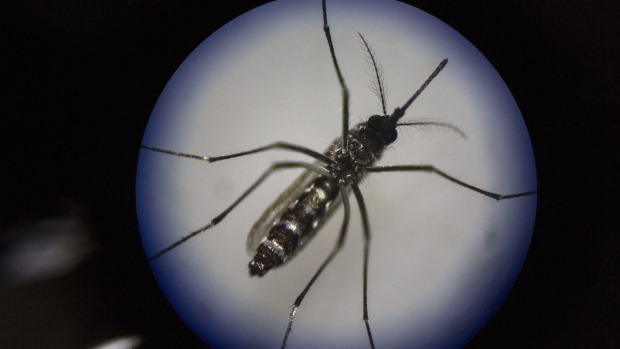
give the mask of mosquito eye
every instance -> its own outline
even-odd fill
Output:
[[[368,119],[367,124],[369,128],[377,132],[381,132],[384,118],[382,116],[378,115],[373,115]]]
[[[396,129],[392,129],[382,132],[382,136],[386,144],[390,144],[394,142],[397,138],[397,133]]]
[[[372,130],[381,136],[386,144],[391,144],[396,140],[397,136],[397,132],[394,127],[389,121],[388,117],[384,115],[373,115],[368,119],[367,123],[368,129]]]

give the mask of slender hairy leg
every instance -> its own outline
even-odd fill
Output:
[[[314,275],[300,294],[299,294],[294,303],[289,318],[289,322],[282,342],[281,349],[285,349],[289,335],[292,329],[292,325],[298,309],[307,293],[322,272],[329,264],[342,248],[344,244],[348,226],[350,214],[350,205],[348,196],[344,187],[341,187],[341,193],[344,210],[344,219],[342,223],[338,240],[332,251],[324,261]]]
[[[368,167],[365,169],[369,172],[387,172],[410,171],[420,171],[434,173],[454,183],[491,198],[498,200],[510,199],[525,196],[536,194],[537,190],[505,195],[491,192],[490,192],[466,183],[454,177],[447,174],[431,165],[399,165],[395,166],[380,166]]]
[[[266,179],[274,172],[282,169],[299,168],[304,168],[324,175],[328,174],[327,170],[312,163],[298,162],[276,162],[271,165],[243,194],[221,213],[204,226],[184,236],[172,244],[161,250],[150,257],[151,260],[155,259],[175,248],[181,244],[201,233],[211,228],[223,220],[229,212],[230,212],[242,201],[248,196]]]
[[[322,1],[323,19],[323,28],[329,48],[332,60],[337,76],[339,84],[341,88],[342,100],[342,148],[344,152],[348,152],[348,142],[349,120],[349,94],[336,57],[330,29],[328,24],[325,0]]]
[[[370,236],[370,230],[367,210],[364,201],[363,196],[357,184],[352,184],[351,186],[357,201],[361,215],[364,235],[364,258],[363,265],[364,263],[363,272],[363,320],[364,320],[371,348],[374,349],[375,347],[369,323],[368,308],[367,304],[368,294],[367,290],[368,280],[368,266],[369,258]]]
[[[153,151],[176,156],[185,157],[198,160],[210,162],[210,163],[248,155],[270,150],[277,149],[287,150],[304,154],[312,157],[326,164],[331,164],[335,161],[322,154],[310,149],[306,147],[284,142],[276,142],[265,146],[250,150],[223,156],[206,156],[191,154],[169,150],[143,145],[141,145],[141,148]]]

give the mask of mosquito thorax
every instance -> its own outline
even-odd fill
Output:
[[[379,158],[387,146],[395,141],[397,137],[396,124],[388,115],[374,115],[369,118],[367,122],[359,124],[356,130],[350,134],[348,145],[348,154],[356,165],[367,166]]]
[[[351,153],[343,153],[340,148],[337,153],[336,159],[336,163],[328,165],[327,167],[332,179],[338,183],[338,185],[342,187],[347,186],[358,181],[362,173],[362,171],[360,167],[353,157]],[[365,163],[366,161],[362,161]]]

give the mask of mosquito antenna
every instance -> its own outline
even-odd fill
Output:
[[[395,123],[404,116],[406,110],[411,104],[422,92],[430,83],[441,71],[444,68],[448,61],[447,57],[446,59],[442,60],[435,70],[412,96],[401,108],[397,107],[393,113],[390,117],[391,122]]]
[[[444,127],[449,129],[455,132],[465,139],[467,138],[465,133],[462,130],[455,126],[451,124],[447,123],[430,121],[418,121],[416,122],[407,122],[397,123],[396,127],[404,126],[425,127]]]
[[[384,81],[382,69],[375,58],[375,52],[370,46],[368,42],[362,34],[358,32],[358,34],[360,37],[366,50],[368,63],[371,65],[374,71],[374,79],[371,80],[373,84],[373,90],[381,102],[382,107],[383,115],[387,115],[386,106],[386,93],[384,87],[385,83]]]

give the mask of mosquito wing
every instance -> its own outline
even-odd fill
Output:
[[[300,196],[316,179],[320,174],[311,170],[306,170],[288,187],[277,198],[264,212],[252,227],[248,235],[246,242],[247,253],[253,258],[258,247],[267,237],[271,228],[278,220],[284,211],[294,204]],[[321,227],[324,222],[328,220],[340,203],[341,199],[339,195],[331,204],[325,215],[310,234],[308,234],[301,243],[307,242]],[[336,138],[322,154],[334,160],[336,147],[341,144],[341,138]],[[314,165],[321,166],[325,166],[321,161],[315,161]],[[299,247],[296,252],[300,251]]]

